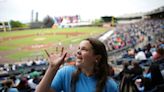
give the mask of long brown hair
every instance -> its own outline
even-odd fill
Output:
[[[100,41],[94,38],[89,38],[85,39],[85,40],[89,41],[92,46],[92,48],[94,52],[94,54],[98,55],[102,56],[101,57],[100,61],[95,64],[94,69],[95,74],[97,81],[96,88],[96,92],[102,92],[105,86],[106,82],[108,78],[109,70],[109,66],[107,62],[108,61],[107,52],[104,44]],[[80,68],[79,70],[78,68],[77,71],[76,71],[72,74],[71,87],[71,91],[74,92],[75,92],[76,88],[76,83],[79,77],[79,75],[81,72]]]

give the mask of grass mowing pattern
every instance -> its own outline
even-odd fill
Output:
[[[71,44],[74,45],[78,44],[81,40],[87,37],[94,36],[94,35],[98,35],[107,31],[107,29],[99,27],[79,27],[77,28],[66,28],[60,29],[62,28],[54,29],[41,29],[25,30],[21,31],[5,32],[6,33],[2,32],[0,34],[0,51],[10,51],[14,53],[8,54],[4,57],[9,58],[14,60],[18,60],[18,61],[22,58],[26,58],[34,56],[34,57],[38,55],[45,55],[44,51],[42,50],[45,49],[45,48],[29,50],[23,49],[21,48],[27,47],[33,45],[51,44],[54,46],[46,48],[47,49],[51,51],[51,50],[53,51],[55,50],[55,46],[59,44],[60,41],[62,44],[62,46],[67,47]],[[80,33],[77,35],[68,35],[72,33]],[[45,39],[43,40],[37,41],[34,39],[38,39],[39,38]],[[10,38],[10,39],[3,41],[1,41],[5,38]],[[28,36],[26,35],[30,35],[32,36],[24,37],[22,36]],[[13,37],[17,37],[16,36],[21,38],[15,38]],[[80,34],[81,33],[83,34]],[[13,38],[15,39],[12,39]]]

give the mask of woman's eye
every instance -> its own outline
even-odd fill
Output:
[[[81,49],[87,51],[89,50],[85,48],[84,48]]]
[[[81,50],[85,50],[87,49],[83,49]]]

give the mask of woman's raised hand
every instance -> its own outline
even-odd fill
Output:
[[[64,52],[64,47],[62,47],[61,52],[57,54],[56,52],[56,54],[54,53],[49,54],[46,49],[45,51],[48,57],[48,61],[50,66],[53,67],[60,67],[60,64],[61,66],[64,62],[67,54],[67,52]]]

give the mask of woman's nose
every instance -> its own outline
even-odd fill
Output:
[[[78,53],[80,56],[81,52],[79,48],[77,51],[77,55]]]

